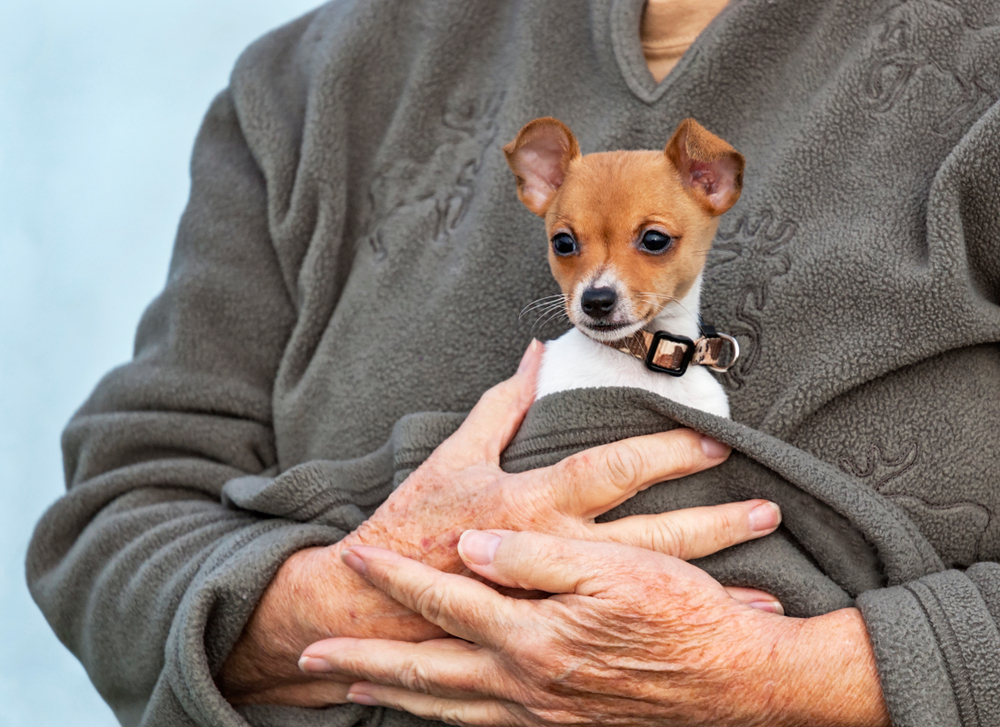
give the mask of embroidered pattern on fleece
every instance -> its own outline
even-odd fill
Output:
[[[466,215],[474,192],[474,181],[482,167],[485,155],[493,146],[499,130],[496,120],[504,95],[500,93],[484,99],[466,99],[453,104],[446,109],[442,118],[443,139],[427,159],[397,158],[376,174],[368,190],[368,219],[376,226],[362,238],[360,244],[370,246],[376,262],[386,259],[392,241],[402,239],[418,240],[422,245],[444,245]]]
[[[913,467],[919,458],[920,451],[919,444],[915,439],[901,445],[899,454],[890,454],[881,444],[870,444],[864,453],[854,458],[842,457],[839,462],[841,469],[858,478],[870,480],[872,488],[879,492],[889,482],[902,476]]]
[[[796,233],[797,225],[789,220],[779,220],[772,210],[765,209],[756,214],[751,213],[742,216],[731,230],[718,232],[706,265],[706,278],[733,274],[731,263],[738,262],[743,271],[744,285],[735,308],[735,320],[725,322],[726,332],[739,340],[741,355],[739,361],[721,378],[728,389],[737,390],[743,386],[757,364],[764,336],[763,313],[770,297],[770,289],[773,282],[787,273],[791,266],[791,258],[785,248]]]
[[[920,93],[910,93],[910,101],[935,109],[939,119],[932,130],[940,136],[953,137],[1000,99],[1000,25],[978,24],[969,16],[976,11],[973,6],[964,12],[958,5],[934,0],[908,0],[889,9],[883,17],[865,84],[867,104],[875,114],[887,113],[907,94],[905,90],[919,83],[923,88]]]
[[[951,566],[968,566],[988,556],[984,551],[983,542],[992,521],[991,511],[980,503],[965,501],[945,503],[932,502],[924,497],[913,494],[912,488],[890,486],[890,483],[902,484],[900,480],[917,465],[921,458],[921,447],[916,439],[901,442],[897,452],[877,443],[873,443],[856,456],[843,456],[838,463],[845,472],[868,482],[871,487],[900,505],[918,525],[922,533],[934,544],[945,563]]]

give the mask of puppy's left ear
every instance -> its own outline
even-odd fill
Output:
[[[569,128],[557,119],[546,117],[533,120],[522,128],[515,139],[503,147],[507,162],[516,176],[518,197],[527,208],[538,216],[544,217],[558,190],[562,185],[571,162],[580,156],[579,144]]]
[[[745,162],[744,157],[726,142],[708,131],[693,119],[689,118],[681,122],[665,147],[665,154],[680,174],[683,183],[702,207],[713,216],[721,215],[733,206],[741,194]]]

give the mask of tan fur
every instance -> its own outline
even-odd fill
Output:
[[[568,298],[567,306],[576,305],[570,294],[582,280],[592,280],[610,268],[627,288],[627,294],[639,317],[648,323],[662,309],[668,298],[680,299],[688,292],[702,269],[718,224],[718,216],[731,207],[740,196],[744,159],[731,146],[688,118],[680,124],[663,151],[613,151],[580,156],[577,140],[563,123],[546,117],[530,122],[504,150],[508,161],[517,178],[519,198],[533,213],[544,216],[548,240],[561,232],[569,233],[579,244],[579,255],[557,256],[549,245],[549,260],[553,275]],[[637,247],[644,233],[652,228],[676,240],[670,249],[656,256]],[[730,175],[724,178],[716,172],[721,168]],[[641,294],[655,294],[655,303]]]
[[[581,252],[579,256],[557,257],[549,247],[549,261],[553,274],[565,294],[572,291],[581,278],[599,275],[605,268],[612,267],[627,286],[633,303],[642,318],[651,319],[663,306],[638,298],[639,293],[648,293],[679,298],[684,296],[702,268],[717,225],[683,188],[676,172],[663,153],[652,151],[620,151],[593,154],[573,160],[564,183],[550,205],[545,218],[548,239],[561,231],[569,231],[580,244]],[[639,250],[635,242],[649,229],[655,229],[678,240],[671,249],[660,255],[650,255]]]

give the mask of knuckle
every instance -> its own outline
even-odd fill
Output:
[[[399,681],[401,686],[411,691],[422,693],[428,693],[431,685],[431,680],[429,674],[428,665],[424,660],[417,658],[411,658],[399,669]]]
[[[739,539],[743,530],[741,518],[729,508],[722,508],[714,522],[714,533],[717,543],[722,544],[729,544]]]
[[[462,706],[441,699],[437,713],[436,718],[440,721],[450,725],[455,725],[459,727],[463,727],[469,723],[465,719],[464,710]]]
[[[422,614],[426,620],[436,623],[442,615],[446,607],[447,594],[443,591],[435,584],[428,584],[421,587],[419,591],[415,594],[414,602],[417,607],[418,612]]]
[[[651,532],[652,537],[651,550],[670,555],[683,559],[690,551],[690,542],[684,529],[680,527],[670,519],[660,519]]]
[[[619,443],[606,451],[603,464],[603,469],[609,483],[620,489],[626,489],[635,483],[647,469],[646,464],[646,456],[644,451],[630,444]]]
[[[578,653],[573,646],[565,643],[565,633],[561,637],[542,625],[541,627],[523,630],[505,644],[504,649],[512,661],[518,665],[519,682],[525,687],[537,692],[549,694],[556,694],[570,690],[587,662],[587,658]],[[564,625],[571,631],[577,631],[572,622]]]
[[[554,471],[561,482],[573,483],[583,479],[586,475],[594,466],[593,455],[588,449],[563,459],[554,466]]]
[[[546,486],[541,490],[544,494],[548,507],[556,506],[562,512],[575,512],[580,509],[586,483],[594,481],[595,460],[594,455],[587,450],[570,456],[552,466]]]
[[[521,677],[533,681],[544,671],[548,663],[551,652],[551,644],[542,635],[538,629],[529,628],[527,629],[518,629],[514,632],[508,634],[501,646],[501,651],[509,654],[511,663],[517,664]]]

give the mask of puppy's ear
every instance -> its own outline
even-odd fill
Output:
[[[507,161],[517,179],[517,196],[527,208],[538,216],[544,216],[564,179],[570,163],[580,156],[579,145],[573,134],[562,122],[548,116],[531,121],[521,129],[515,140],[502,147]]]
[[[689,118],[681,122],[665,147],[665,154],[680,174],[683,183],[706,212],[714,216],[721,215],[735,204],[741,193],[745,160],[731,145],[709,132],[693,119]]]

